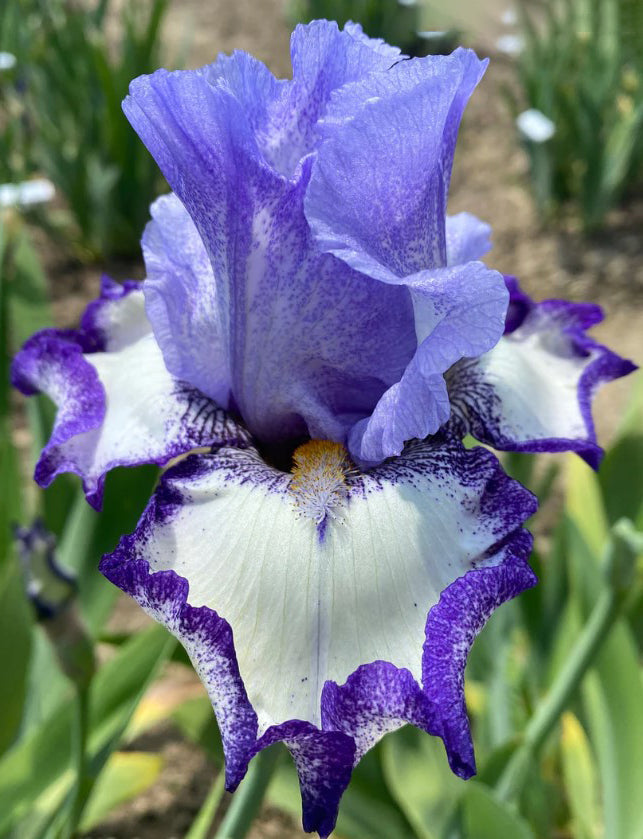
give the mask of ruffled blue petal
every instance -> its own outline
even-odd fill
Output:
[[[338,256],[354,269],[393,284],[418,271],[447,265],[445,223],[448,188],[458,126],[467,100],[487,67],[471,51],[460,49],[451,55],[399,62],[386,73],[380,73],[336,91],[320,127],[323,135],[306,198],[306,215],[321,248]]]
[[[461,358],[474,358],[492,348],[502,336],[508,297],[501,275],[488,269],[480,261],[463,265],[423,272],[406,279],[413,300],[418,349],[400,379],[385,392],[369,417],[357,423],[350,433],[349,446],[352,455],[361,465],[371,464],[401,452],[406,441],[434,434],[449,419],[451,408],[444,374]]]
[[[456,215],[446,217],[446,243],[447,265],[459,265],[481,259],[492,247],[490,239],[491,229],[489,225],[467,212],[462,212]]]
[[[142,245],[147,277],[142,287],[145,297],[145,308],[167,368],[176,378],[190,381],[194,387],[209,395],[221,406],[228,407],[230,403],[231,383],[226,328],[218,298],[221,291],[216,282],[210,261],[200,236],[191,218],[177,197],[171,194],[160,198],[151,207],[152,220],[147,225],[142,238]]]
[[[213,275],[202,276],[182,318],[168,315],[182,310],[194,286],[190,270],[181,275],[167,270],[162,283],[154,281],[154,293],[164,299],[147,308],[168,365],[220,404],[239,413],[252,433],[267,442],[309,435],[344,441],[354,423],[368,415],[384,391],[400,378],[415,349],[412,303],[404,289],[387,288],[316,248],[303,212],[303,200],[310,172],[310,159],[300,167],[298,179],[291,181],[277,174],[262,155],[255,127],[258,121],[219,76],[213,85],[204,73],[159,73],[136,80],[125,104],[126,112],[157,160],[193,220],[212,263]],[[193,344],[201,323],[209,323],[211,368]],[[341,37],[373,60],[382,60],[378,53],[345,34]],[[225,370],[230,396],[225,401],[220,384]],[[171,247],[182,248],[177,235]],[[170,236],[171,220],[163,226]]]

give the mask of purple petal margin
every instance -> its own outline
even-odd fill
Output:
[[[244,777],[250,760],[261,750],[282,740],[292,754],[298,773],[302,797],[304,830],[317,830],[322,837],[328,836],[334,828],[340,799],[349,781],[354,762],[355,746],[352,738],[339,731],[322,731],[306,721],[292,720],[270,727],[259,739],[257,717],[249,701],[239,672],[230,625],[209,607],[192,607],[188,602],[189,581],[172,571],[151,572],[147,561],[134,558],[140,536],[170,517],[183,500],[162,479],[135,532],[122,538],[115,551],[101,560],[100,570],[109,580],[135,599],[150,616],[164,625],[181,641],[209,694],[220,730],[225,756],[226,788],[232,792]],[[166,473],[195,475],[199,469],[199,457],[189,457]]]
[[[458,368],[454,368],[453,385],[449,390],[452,409],[449,432],[459,437],[470,432],[475,438],[500,450],[535,453],[574,451],[594,469],[599,467],[604,453],[597,441],[591,406],[593,396],[600,386],[635,371],[637,367],[634,363],[621,357],[589,336],[586,331],[603,320],[604,315],[601,306],[588,303],[577,303],[553,299],[536,303],[522,291],[515,276],[504,275],[505,283],[510,293],[510,301],[506,318],[504,334],[509,335],[519,329],[531,315],[545,317],[554,322],[568,342],[572,353],[578,358],[586,358],[593,353],[595,357],[582,372],[577,384],[577,398],[586,433],[583,439],[559,437],[525,440],[515,440],[503,435],[494,422],[493,412],[485,414],[478,409],[480,405],[493,405],[495,399],[493,386],[478,379],[475,360],[467,360]]]
[[[521,555],[528,555],[533,541],[530,534],[521,532],[512,546],[512,555],[500,565],[473,570],[451,584],[442,594],[438,603],[430,610],[427,622],[422,667],[425,693],[435,712],[434,721],[436,726],[432,732],[443,739],[451,768],[458,777],[468,778],[475,774],[476,766],[464,694],[464,671],[469,652],[475,638],[497,606],[538,583],[536,576]]]
[[[358,668],[342,686],[327,681],[322,694],[322,723],[324,728],[338,728],[351,736],[356,742],[356,762],[388,732],[408,723],[443,739],[451,770],[461,778],[469,778],[477,772],[464,695],[464,674],[468,654],[475,638],[497,606],[535,585],[538,580],[525,559],[531,549],[532,536],[521,530],[510,540],[505,549],[506,559],[498,565],[472,570],[446,588],[428,616],[422,663],[422,689],[408,670],[398,668],[386,661],[377,661]]]
[[[142,289],[142,283],[132,280],[127,280],[122,283],[116,282],[106,275],[102,275],[101,280],[100,296],[88,304],[82,316],[78,333],[80,342],[84,352],[106,351],[108,338],[101,325],[101,313],[105,306],[128,296],[131,292]]]
[[[47,488],[60,473],[69,472],[80,475],[88,503],[97,510],[101,508],[106,473],[117,466],[133,466],[145,463],[165,464],[170,459],[198,447],[228,444],[244,447],[249,441],[249,434],[218,406],[186,383],[175,380],[161,396],[175,403],[177,420],[173,431],[157,438],[149,437],[145,445],[127,449],[127,434],[121,435],[124,445],[115,449],[112,458],[92,464],[91,453],[98,430],[109,416],[107,409],[109,398],[96,370],[86,357],[110,350],[109,345],[121,326],[117,311],[112,319],[115,334],[110,334],[110,312],[104,309],[140,288],[140,283],[131,281],[121,285],[103,276],[100,298],[90,303],[84,313],[79,330],[46,329],[32,336],[14,358],[11,369],[11,383],[27,397],[43,391],[58,407],[51,436],[41,453],[35,468],[34,478],[41,487]],[[141,336],[134,333],[132,341],[144,335],[147,322],[143,317]]]
[[[11,384],[28,397],[40,393],[42,381],[48,383],[53,388],[64,387],[64,397],[56,417],[51,437],[43,449],[35,468],[34,479],[43,488],[47,487],[60,472],[66,471],[68,465],[60,462],[58,447],[73,437],[97,428],[102,424],[105,414],[105,392],[96,372],[83,358],[84,353],[99,352],[105,349],[107,338],[99,325],[101,311],[105,305],[122,298],[140,287],[140,283],[130,280],[121,285],[103,274],[99,298],[89,303],[85,310],[78,330],[45,329],[33,335],[16,355],[11,366]],[[94,490],[86,487],[87,500],[95,509],[100,509],[102,498],[102,485]]]
[[[187,602],[189,583],[172,570],[151,573],[147,561],[128,559],[132,537],[124,537],[115,552],[101,561],[100,570],[109,580],[136,600],[143,609],[156,620],[163,624],[183,643],[198,673],[205,683],[217,717],[226,759],[226,788],[233,791],[245,775],[249,760],[257,751],[257,717],[249,702],[238,668],[234,648],[232,631],[228,623],[208,607],[192,607]],[[151,510],[151,516],[158,514],[156,510]]]
[[[104,389],[95,370],[83,357],[85,338],[81,331],[67,331],[48,329],[37,333],[28,340],[13,361],[11,369],[11,384],[28,397],[42,390],[52,398],[57,397],[60,405],[50,439],[44,447],[35,468],[34,477],[39,486],[46,488],[60,472],[71,470],[72,465],[60,457],[59,447],[73,437],[97,429],[104,421],[106,406]],[[102,484],[95,488],[84,486],[88,502],[96,508],[100,508],[102,496]],[[49,384],[51,391],[45,389]]]
[[[585,368],[578,383],[578,401],[587,433],[586,440],[551,439],[510,443],[504,441],[502,449],[530,452],[549,452],[574,451],[594,469],[598,469],[604,453],[597,441],[591,406],[593,396],[599,386],[626,375],[638,369],[634,363],[621,357],[586,334],[587,330],[604,320],[604,311],[599,305],[588,303],[575,303],[563,300],[551,299],[536,303],[522,291],[515,277],[505,276],[505,281],[510,292],[510,302],[505,333],[515,331],[534,310],[559,321],[561,333],[569,339],[573,353],[580,358],[587,357],[593,352],[597,353],[596,358]]]

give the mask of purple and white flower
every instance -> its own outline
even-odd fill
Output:
[[[14,362],[13,381],[24,393],[47,392],[59,407],[55,429],[36,466],[37,482],[46,487],[63,470],[81,475],[89,502],[99,508],[105,473],[116,466],[157,463],[200,449],[165,472],[135,532],[102,561],[101,570],[182,641],[210,695],[224,742],[228,788],[237,786],[254,754],[279,739],[287,743],[300,774],[305,828],[329,835],[353,767],[384,734],[408,722],[443,738],[453,771],[466,778],[476,770],[462,688],[468,649],[493,608],[536,582],[527,562],[532,540],[521,524],[536,510],[533,496],[504,474],[495,456],[485,448],[464,449],[461,438],[468,433],[499,449],[530,451],[576,450],[595,466],[599,458],[589,404],[597,386],[634,369],[584,333],[601,316],[597,307],[551,301],[535,304],[509,279],[479,261],[489,247],[489,227],[468,214],[446,216],[449,180],[460,115],[487,65],[468,50],[406,61],[392,46],[366,38],[359,27],[318,21],[295,30],[292,39],[293,81],[276,80],[262,64],[241,52],[194,72],[156,72],[133,81],[123,109],[163,171],[174,193],[157,199],[142,241],[148,279],[141,284],[104,282],[100,299],[89,306],[78,331],[46,330],[29,340]]]

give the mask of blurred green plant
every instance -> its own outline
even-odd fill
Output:
[[[539,112],[553,123],[553,135],[531,136],[529,132],[521,132],[529,156],[533,191],[538,207],[545,218],[555,218],[568,206],[579,216],[585,231],[590,232],[602,226],[607,213],[628,193],[640,189],[643,184],[643,5],[637,0],[524,0],[518,5],[519,21],[524,47],[517,59],[521,96],[511,98],[515,116],[525,106]]]
[[[169,0],[139,0],[119,5],[120,12],[112,12],[110,0],[82,3],[71,0],[8,0],[0,13],[0,49],[10,50],[17,58],[15,69],[0,75],[0,103],[5,108],[0,123],[0,148],[4,178],[13,182],[36,170],[48,176],[65,199],[66,208],[47,213],[39,212],[36,217],[53,232],[63,235],[72,243],[78,256],[88,260],[109,257],[130,257],[138,253],[140,234],[148,218],[149,205],[162,188],[162,180],[152,159],[121,112],[121,102],[133,77],[156,70],[161,64],[160,31]]]
[[[434,23],[440,17],[422,0],[291,0],[289,16],[294,23],[323,18],[336,21],[341,28],[350,20],[360,23],[368,36],[375,38],[382,38],[390,44],[400,47],[404,53],[413,56],[432,54],[449,54],[457,45],[461,33],[449,25],[444,32],[437,30]]]

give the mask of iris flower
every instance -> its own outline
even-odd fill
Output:
[[[285,742],[299,771],[305,829],[329,835],[354,765],[385,734],[408,722],[443,739],[451,768],[463,778],[476,772],[463,691],[463,673],[469,648],[494,607],[536,583],[527,561],[532,539],[522,525],[537,507],[533,495],[507,476],[488,447],[464,448],[465,434],[499,450],[576,451],[595,467],[600,457],[589,407],[596,386],[633,368],[585,333],[602,315],[596,306],[555,301],[534,304],[516,284],[479,261],[489,247],[489,227],[469,214],[445,215],[450,175],[461,112],[487,66],[472,51],[408,60],[396,49],[365,36],[359,26],[317,21],[294,30],[291,45],[293,80],[277,80],[260,62],[240,51],[193,72],[158,72],[134,80],[123,110],[167,177],[172,193],[156,200],[142,242],[147,279],[118,285],[107,278],[76,331],[44,330],[30,339],[14,361],[13,381],[24,393],[45,392],[59,405],[53,433],[37,464],[35,478],[44,487],[65,470],[81,476],[88,501],[99,509],[105,474],[114,467],[167,461],[193,451],[165,471],[134,533],[101,561],[101,571],[181,640],[208,692],[222,733],[228,789],[236,788],[254,755],[277,740]]]

